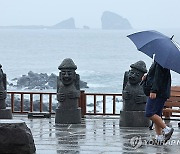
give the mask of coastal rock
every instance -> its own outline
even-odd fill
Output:
[[[22,120],[1,120],[0,123],[0,153],[3,154],[34,154],[36,150],[33,137],[31,131],[27,126]]]
[[[125,18],[124,18],[117,14],[109,11],[105,11],[102,16],[101,19],[102,29],[131,29],[132,27],[128,20]]]
[[[22,76],[18,78],[14,78],[13,81],[17,81],[17,83],[15,84],[9,83],[9,86],[12,86],[17,88],[20,89],[24,88],[32,90],[33,89],[37,89],[41,90],[46,89],[56,89],[57,87],[57,77],[56,75],[52,73],[49,75],[46,73],[35,73],[31,71],[29,71],[27,75],[22,75]],[[80,81],[80,88],[88,88],[87,83],[88,82]]]
[[[69,18],[69,19],[61,21],[61,22],[53,26],[52,27],[52,28],[63,29],[76,29],[75,24],[75,22],[74,18]]]

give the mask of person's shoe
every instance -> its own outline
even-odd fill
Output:
[[[164,135],[164,139],[165,143],[170,139],[174,131],[174,129],[172,127],[169,132],[165,134]]]

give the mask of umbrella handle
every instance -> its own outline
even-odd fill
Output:
[[[172,40],[174,36],[173,34],[172,37],[170,39]]]

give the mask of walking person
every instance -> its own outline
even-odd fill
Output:
[[[145,110],[146,112],[146,117],[150,118],[154,124],[155,126],[156,137],[155,138],[155,142],[158,144],[166,143],[171,137],[171,136],[173,133],[174,129],[167,126],[166,125],[163,121],[161,117],[162,112],[164,105],[166,101],[170,96],[171,82],[171,77],[170,70],[166,68],[164,68],[156,62],[154,60],[154,62],[151,66],[145,80],[146,80],[147,84],[149,82],[151,86],[150,90],[148,94],[146,94],[148,97]]]

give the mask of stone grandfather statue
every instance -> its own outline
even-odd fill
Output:
[[[130,111],[136,111],[134,110],[140,111],[144,110],[145,105],[147,97],[146,97],[144,93],[141,85],[140,84],[141,81],[143,76],[147,71],[145,63],[143,61],[139,61],[135,63],[130,65],[131,68],[129,72],[125,72],[125,77],[127,81],[123,81],[126,82],[127,82],[124,86],[123,93],[122,91],[123,97],[123,110]]]
[[[12,119],[12,112],[10,107],[6,107],[6,103],[7,91],[7,87],[6,74],[4,73],[2,69],[2,65],[0,63],[0,119]]]
[[[79,81],[79,77],[76,73],[75,71],[77,68],[77,67],[71,59],[65,59],[62,63],[58,68],[58,69],[62,71],[59,74],[59,76],[57,82],[57,98],[59,105],[58,103],[58,108],[62,107],[65,108],[77,108],[78,106],[77,101],[80,96],[80,92],[79,85],[77,82]]]
[[[6,82],[6,75],[7,74],[3,73],[2,66],[0,63],[0,109],[5,109],[6,108],[6,104],[5,101],[7,93],[6,90],[7,83]]]
[[[142,80],[143,75],[147,72],[146,65],[143,61],[139,61],[135,63],[130,65],[131,69],[129,71],[125,72],[124,79],[122,95],[123,101],[123,109],[124,110],[120,111],[120,126],[123,127],[148,127],[150,122],[149,119],[144,116],[145,114],[145,106],[147,97],[146,96],[143,91],[143,89],[140,83]]]
[[[57,94],[58,106],[56,110],[56,117],[55,122],[58,123],[80,123],[81,121],[81,110],[78,106],[79,99],[80,95],[79,80],[80,82],[79,76],[75,71],[77,68],[72,59],[68,58],[65,58],[58,68],[61,71],[57,80]]]

